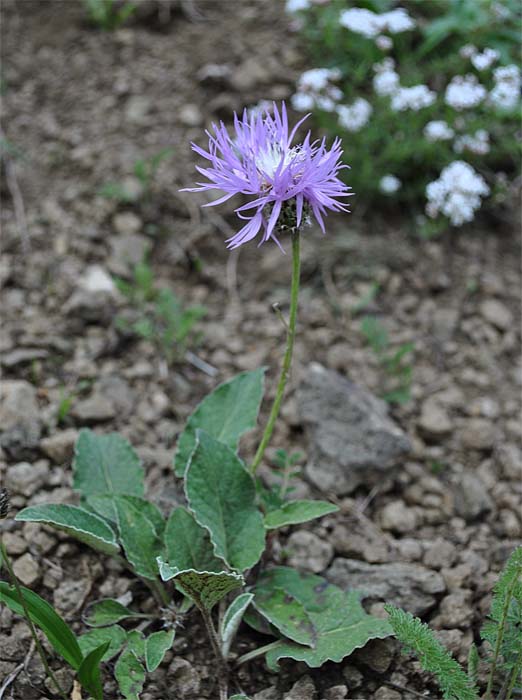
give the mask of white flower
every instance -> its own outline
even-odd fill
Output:
[[[433,104],[436,98],[436,93],[432,91],[425,85],[418,85],[410,87],[401,87],[392,95],[391,102],[391,107],[393,111],[404,111],[408,109],[415,111]]]
[[[448,217],[453,225],[458,226],[473,219],[475,211],[481,206],[481,197],[488,195],[490,191],[484,179],[468,164],[462,161],[455,161],[443,169],[438,179],[428,184],[426,188],[427,203],[426,212],[432,219],[440,213]]]
[[[391,174],[387,174],[381,178],[379,185],[379,189],[385,194],[393,194],[400,189],[402,184],[400,180],[395,176]]]
[[[369,10],[361,8],[351,8],[340,13],[339,23],[343,26],[354,32],[370,38],[374,37],[380,34],[381,29],[378,15]]]
[[[343,96],[343,92],[336,86],[330,86],[327,90],[327,95],[333,100],[337,101],[341,100]]]
[[[344,128],[349,131],[355,132],[360,130],[368,121],[373,110],[371,104],[366,100],[362,98],[357,98],[352,105],[340,105],[336,108],[339,124]]]
[[[454,135],[454,130],[448,125],[446,121],[440,120],[435,120],[427,123],[424,129],[424,134],[427,140],[430,142],[442,141],[451,139]]]
[[[392,95],[400,87],[399,76],[394,70],[386,70],[384,71],[380,71],[373,77],[373,87],[376,93],[381,96],[386,95]]]
[[[315,103],[313,96],[311,94],[302,92],[298,92],[291,96],[291,103],[293,108],[297,111],[307,111],[312,109]]]
[[[451,107],[458,110],[474,107],[481,103],[484,99],[486,95],[486,90],[484,86],[478,82],[476,76],[469,74],[465,76],[455,76],[447,86],[445,94],[445,102]]]
[[[478,49],[473,45],[471,44],[467,44],[463,46],[462,46],[460,50],[459,51],[459,55],[463,58],[468,59],[470,58],[477,53]]]
[[[393,42],[391,38],[385,35],[378,35],[375,41],[376,46],[382,51],[390,51],[393,47]]]
[[[309,9],[310,5],[310,0],[286,0],[286,4],[285,9],[287,13],[292,14],[301,11]]]
[[[297,84],[299,89],[306,89],[318,91],[324,89],[328,84],[330,77],[330,70],[325,68],[314,68],[316,69],[311,69],[301,74]]]
[[[400,33],[413,29],[416,25],[413,19],[408,14],[404,8],[396,8],[396,9],[382,14],[378,16],[383,31],[386,30],[393,34]]]
[[[493,63],[498,60],[500,55],[498,51],[490,48],[486,48],[482,53],[477,53],[471,56],[471,63],[477,70],[482,71],[490,68]]]
[[[496,68],[493,72],[493,75],[495,82],[509,82],[519,84],[521,78],[519,66],[512,64],[509,65]]]
[[[493,88],[489,93],[488,102],[494,106],[503,109],[510,110],[516,107],[520,98],[521,78],[520,69],[515,64],[496,68],[493,72],[495,84]]]
[[[457,138],[454,143],[454,148],[455,152],[460,153],[465,150],[467,150],[478,155],[485,155],[490,152],[489,133],[483,129],[478,129],[474,135],[462,135]]]
[[[316,97],[316,104],[318,108],[324,111],[329,112],[334,111],[336,105],[334,101],[328,96],[320,95]]]

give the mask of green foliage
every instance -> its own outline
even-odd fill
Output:
[[[272,462],[273,482],[270,486],[266,486],[259,478],[256,482],[256,487],[261,501],[265,510],[269,512],[278,510],[285,505],[288,495],[295,491],[291,483],[301,475],[301,468],[297,465],[303,458],[303,453],[299,452],[288,454],[286,450],[282,449],[278,449]]]
[[[401,344],[398,348],[391,350],[387,330],[376,317],[366,315],[361,321],[361,332],[373,351],[383,372],[385,388],[382,395],[383,399],[392,404],[402,404],[408,402],[411,396],[410,390],[412,378],[413,366],[406,358],[414,352],[414,343]]]
[[[279,508],[268,512],[264,518],[265,527],[268,529],[275,529],[289,525],[303,523],[323,516],[338,511],[338,507],[328,502],[308,500],[302,500],[298,501],[289,501],[285,503]]]
[[[341,137],[348,145],[345,157],[351,168],[344,176],[355,192],[360,206],[364,203],[371,211],[378,208],[385,213],[393,206],[399,211],[412,213],[412,226],[422,236],[433,236],[447,228],[447,220],[440,217],[434,220],[417,215],[425,209],[425,191],[428,183],[437,179],[442,169],[457,159],[465,160],[486,179],[493,195],[487,204],[493,210],[505,199],[507,190],[497,175],[502,172],[515,179],[518,174],[521,148],[516,136],[519,121],[520,103],[511,109],[503,109],[484,100],[476,107],[459,111],[446,103],[444,97],[446,87],[455,76],[472,74],[490,91],[494,84],[492,71],[498,65],[519,64],[521,8],[518,0],[444,0],[428,0],[398,3],[406,8],[416,23],[415,29],[395,34],[387,33],[392,45],[389,50],[371,37],[351,31],[339,23],[341,11],[361,5],[379,13],[397,7],[396,3],[348,2],[344,0],[332,0],[327,3],[311,3],[309,9],[299,13],[302,42],[309,56],[309,68],[339,68],[340,78],[333,83],[343,93],[337,103],[350,106],[359,98],[368,101],[372,111],[367,123],[360,127],[353,125],[350,130],[341,124],[336,112],[313,108],[315,122],[327,135]],[[395,62],[394,69],[399,75],[401,86],[426,85],[437,94],[434,103],[416,110],[393,111],[389,95],[379,95],[372,85],[377,66],[390,58]],[[460,52],[464,45],[474,45],[478,53],[487,48],[498,50],[500,61],[489,69],[479,71]],[[473,133],[484,128],[490,135],[490,151],[484,154],[466,148],[460,153],[454,148],[455,138]],[[429,121],[445,120],[455,133],[449,140],[429,141],[422,132]],[[399,190],[391,195],[380,189],[381,178],[391,173],[403,183]]]
[[[247,609],[255,596],[251,593],[244,593],[237,596],[228,607],[222,619],[219,631],[221,641],[223,656],[227,659],[231,644],[236,634],[245,613]]]
[[[478,691],[458,663],[436,638],[431,629],[423,622],[409,613],[386,604],[385,608],[389,615],[389,620],[396,637],[410,650],[417,655],[424,669],[435,675],[445,700],[478,700],[479,696]]]
[[[244,585],[245,581],[242,575],[232,572],[223,571],[219,572],[212,572],[196,571],[192,569],[181,571],[158,559],[162,581],[174,580],[176,584],[195,604],[201,611],[210,612],[215,605],[230,592]]]
[[[83,0],[88,16],[90,22],[105,31],[112,31],[116,29],[128,19],[136,11],[136,5],[130,2],[118,2],[118,0]]]
[[[105,599],[94,603],[90,606],[88,614],[84,616],[84,622],[91,627],[103,627],[112,625],[124,619],[137,618],[148,618],[149,616],[144,614],[136,613],[126,607],[114,599]]]
[[[172,646],[174,640],[175,632],[174,630],[161,630],[151,634],[146,640],[145,645],[145,654],[146,668],[148,672],[152,672],[157,669],[163,660],[166,653]]]
[[[109,182],[102,186],[98,194],[108,199],[113,199],[124,204],[130,204],[134,203],[141,197],[146,197],[150,196],[156,174],[162,162],[170,158],[174,154],[174,149],[170,148],[165,148],[150,157],[136,160],[134,164],[133,173],[141,185],[140,191],[131,190],[124,182]]]
[[[184,307],[182,303],[170,289],[158,289],[154,283],[153,271],[145,261],[134,267],[132,282],[120,279],[115,280],[117,287],[127,298],[134,308],[131,313],[118,316],[116,320],[117,327],[124,332],[129,332],[153,343],[161,352],[169,364],[182,360],[189,346],[198,344],[202,336],[195,331],[196,324],[208,313],[203,306]]]

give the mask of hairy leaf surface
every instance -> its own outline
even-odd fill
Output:
[[[337,506],[328,502],[309,500],[301,500],[299,501],[290,501],[283,504],[280,508],[271,511],[266,514],[264,520],[266,529],[274,529],[289,525],[303,523],[323,516],[335,512],[339,510]]]

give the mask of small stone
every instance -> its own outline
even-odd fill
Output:
[[[75,672],[68,668],[61,668],[54,671],[55,678],[62,689],[68,694],[72,691]],[[48,677],[45,678],[44,684],[51,694],[56,694],[56,688],[52,680]]]
[[[93,294],[100,292],[111,294],[115,294],[116,288],[113,279],[100,265],[92,265],[87,268],[82,276],[78,280],[78,286],[88,293]]]
[[[422,556],[422,547],[418,540],[410,538],[404,538],[395,541],[395,546],[399,554],[399,559],[408,562],[412,562],[420,560]]]
[[[499,445],[496,451],[497,458],[502,468],[505,478],[511,480],[518,481],[522,481],[522,450],[517,445],[508,443]]]
[[[199,693],[201,681],[197,671],[188,660],[180,657],[174,657],[167,671],[167,677],[169,681],[169,687],[171,692],[176,697],[176,693],[181,697],[189,697],[193,694]]]
[[[269,82],[270,76],[262,61],[254,57],[247,59],[235,69],[230,79],[231,84],[237,91],[241,92],[255,88],[260,83]]]
[[[464,448],[479,450],[491,450],[494,448],[496,439],[496,429],[494,424],[489,420],[481,418],[474,418],[467,421],[461,433],[461,441]]]
[[[403,696],[401,693],[387,686],[381,686],[373,695],[374,700],[402,700]]]
[[[0,389],[0,446],[14,459],[22,459],[27,458],[29,453],[38,445],[41,429],[40,417],[35,388],[28,382],[21,380],[3,380]]]
[[[324,693],[324,700],[346,700],[348,692],[348,687],[345,685],[337,685],[327,689]]]
[[[140,250],[147,244],[147,240],[138,235],[142,229],[143,225],[142,219],[132,212],[121,212],[114,215],[112,219],[112,224],[116,232],[122,237],[111,241],[111,246],[113,253],[125,254],[129,250],[124,248],[124,242],[131,245],[131,249],[136,246]],[[143,256],[142,254],[137,262],[142,260]]]
[[[491,510],[493,506],[493,502],[481,480],[472,472],[466,471],[459,476],[456,486],[455,493],[455,505],[456,513],[468,522],[473,521],[483,513]]]
[[[380,514],[380,521],[382,529],[404,534],[409,533],[415,530],[417,526],[417,516],[415,510],[406,506],[402,500],[396,500],[387,504],[382,510]]]
[[[185,104],[179,109],[178,114],[179,119],[182,124],[189,127],[193,127],[201,125],[204,121],[204,117],[202,112],[196,104],[188,103]]]
[[[22,462],[9,467],[6,478],[6,486],[11,493],[19,494],[30,497],[40,488],[44,485],[49,475],[49,469],[46,461],[33,464],[26,462]]]
[[[275,686],[270,687],[265,689],[257,693],[253,696],[253,700],[280,700],[280,694]]]
[[[455,562],[457,555],[456,547],[451,543],[441,538],[437,538],[433,543],[431,543],[425,553],[423,560],[424,565],[430,568],[439,570],[443,568],[450,567]]]
[[[284,696],[283,700],[314,700],[315,696],[315,686],[312,680],[309,676],[303,676],[294,684],[289,692]]]
[[[88,398],[75,404],[71,411],[71,415],[82,423],[88,423],[90,424],[107,421],[115,417],[116,413],[112,402],[100,394],[95,394]]]
[[[332,559],[334,554],[333,546],[328,542],[321,539],[313,533],[305,530],[300,530],[295,532],[289,537],[286,548],[289,556],[288,560],[290,565],[298,569],[315,573],[321,572],[325,570]]]
[[[151,107],[152,103],[150,98],[145,96],[133,96],[128,99],[125,110],[125,118],[131,123],[142,125],[147,124],[147,116]]]
[[[471,600],[471,592],[465,589],[456,591],[444,597],[439,606],[439,614],[431,621],[434,627],[450,628],[461,627],[467,627],[473,618],[473,611],[470,604]]]
[[[363,680],[363,675],[360,670],[356,667],[350,664],[346,664],[342,670],[342,675],[347,684],[349,689],[352,690],[356,689],[362,686]]]
[[[362,559],[370,563],[381,563],[389,560],[389,549],[385,539],[367,531],[363,533],[354,532],[353,526],[349,527],[343,524],[335,525],[330,537],[330,541],[336,553],[348,558]]]
[[[40,567],[38,562],[30,553],[26,553],[16,560],[13,565],[13,569],[16,576],[25,586],[30,587],[34,586],[40,577]]]
[[[429,440],[438,441],[451,433],[453,425],[448,415],[443,407],[435,400],[430,398],[423,402],[421,409],[421,415],[418,423],[418,427],[423,436]]]
[[[489,323],[501,331],[509,330],[513,322],[513,316],[510,310],[501,302],[495,299],[489,299],[482,302],[480,306],[480,312],[483,318]]]
[[[460,653],[464,634],[460,629],[442,629],[440,630],[434,630],[435,636],[452,655],[457,657]]]
[[[355,658],[377,673],[381,674],[387,671],[392,661],[394,654],[394,644],[392,640],[373,639],[361,649],[358,649],[355,653]]]
[[[74,451],[74,446],[78,436],[78,431],[71,428],[54,434],[49,437],[42,439],[40,446],[43,452],[51,459],[54,464],[64,464],[72,459]]]
[[[3,533],[3,541],[6,548],[8,554],[16,556],[23,554],[28,548],[28,543],[19,534],[8,532]]]
[[[344,589],[353,589],[362,591],[364,599],[383,600],[405,609],[415,615],[422,615],[435,606],[437,597],[446,590],[444,580],[440,574],[417,564],[398,562],[386,564],[369,564],[351,559],[336,558],[326,573],[326,578],[333,583]]]

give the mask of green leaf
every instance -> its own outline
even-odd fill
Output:
[[[150,616],[134,612],[121,604],[117,600],[111,599],[105,599],[94,603],[90,606],[88,614],[84,616],[84,623],[91,627],[103,627],[120,621],[124,619],[133,618],[147,618]]]
[[[126,700],[139,700],[139,693],[142,691],[146,676],[145,670],[143,666],[131,649],[126,648],[120,656],[115,666],[114,675],[119,687],[121,693]]]
[[[127,637],[127,641],[128,647],[135,655],[140,660],[145,658],[145,647],[146,641],[144,636],[139,630],[135,629],[128,633]]]
[[[390,605],[385,605],[393,631],[399,640],[410,650],[416,654],[424,670],[435,674],[445,700],[478,700],[479,696],[475,686],[458,663],[436,638],[433,631],[423,622],[409,613]]]
[[[252,567],[260,558],[265,546],[265,530],[262,516],[256,505],[256,491],[254,481],[240,460],[230,448],[202,431],[197,432],[197,444],[192,456],[185,478],[185,489],[189,506],[199,524],[208,529],[214,548],[215,555],[224,559],[231,568],[242,570]]]
[[[102,661],[107,661],[114,657],[122,648],[127,640],[127,632],[120,626],[115,624],[110,627],[95,629],[81,635],[78,639],[79,646],[83,655],[86,656],[102,644],[108,642],[109,646],[102,658]]]
[[[141,512],[151,523],[158,537],[161,538],[165,529],[166,521],[161,512],[156,505],[144,498],[126,495],[117,497]],[[114,496],[102,495],[104,496],[91,496],[86,499],[87,505],[102,517],[108,520],[116,521],[116,514],[114,504]]]
[[[230,447],[233,451],[237,451],[238,442],[242,434],[255,427],[264,388],[264,367],[253,371],[240,373],[232,379],[220,385],[201,402],[189,418],[184,431],[179,438],[174,462],[175,472],[178,476],[183,476],[185,472],[192,452],[196,445],[196,430],[200,429]]]
[[[109,647],[109,642],[105,642],[85,656],[78,670],[78,679],[83,688],[88,691],[95,700],[103,700],[103,689],[101,679],[100,664],[102,659]]]
[[[226,658],[230,649],[230,646],[236,634],[244,614],[254,597],[253,593],[245,593],[236,597],[229,606],[224,615],[220,628],[220,635],[222,642],[222,648],[223,656]]]
[[[83,660],[83,655],[76,637],[70,628],[49,603],[28,588],[21,587],[22,593],[30,619],[42,630],[53,648],[73,669],[78,670]],[[0,581],[0,603],[3,603],[18,615],[25,617],[23,606],[14,587],[8,585],[5,581]]]
[[[146,640],[145,645],[145,651],[146,667],[148,672],[152,672],[157,669],[162,662],[167,651],[171,648],[175,634],[175,630],[162,630],[151,634]]]
[[[256,587],[257,592],[282,589],[304,606],[316,631],[315,647],[311,648],[283,639],[266,653],[267,665],[273,670],[277,669],[279,659],[286,658],[303,661],[310,667],[318,667],[327,661],[339,662],[372,639],[388,637],[393,633],[388,622],[368,615],[361,606],[358,593],[354,591],[346,592],[331,584],[321,577],[310,574],[303,574],[287,567],[274,567],[261,576]]]
[[[167,522],[164,538],[167,559],[170,565],[180,570],[189,569],[220,572],[224,567],[224,561],[215,557],[208,530],[197,523],[193,515],[184,508],[179,507],[172,512]]]
[[[27,507],[18,513],[15,519],[19,521],[30,522],[39,522],[56,527],[95,549],[107,554],[115,554],[119,552],[119,547],[114,531],[102,518],[80,507],[62,504],[39,505]]]
[[[208,611],[227,594],[237,588],[243,586],[245,582],[243,576],[234,572],[199,572],[191,569],[181,571],[158,558],[161,580],[166,581],[173,579],[180,590],[192,599],[198,608]]]
[[[282,635],[296,642],[307,646],[314,647],[317,634],[315,627],[303,604],[297,600],[290,594],[282,589],[266,590],[261,589],[255,596],[253,605],[264,618],[280,631]]]
[[[100,435],[84,428],[80,433],[75,448],[75,458],[73,462],[74,477],[73,487],[85,497],[96,495],[125,495],[144,496],[144,472],[139,459],[129,442],[117,433]]]
[[[264,519],[266,529],[276,529],[287,525],[303,523],[340,510],[336,505],[322,501],[304,500],[298,501],[291,501],[284,503],[281,507],[266,514]]]
[[[114,506],[116,510],[119,539],[124,549],[126,558],[131,564],[138,575],[148,579],[157,579],[157,571],[156,557],[162,554],[163,545],[157,534],[154,526],[141,509],[140,504],[133,499],[122,496],[113,497]]]

